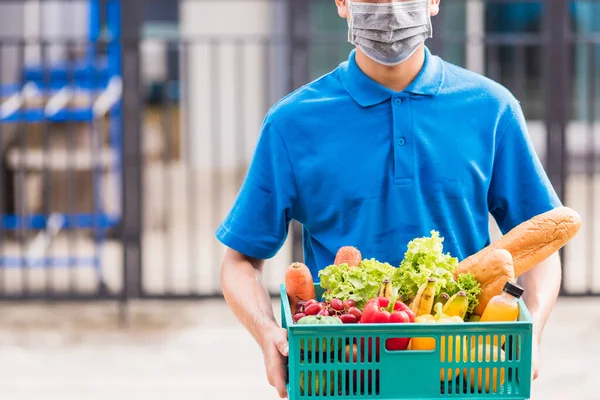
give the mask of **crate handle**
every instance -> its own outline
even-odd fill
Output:
[[[384,342],[384,350],[388,353],[394,354],[395,353],[411,353],[415,354],[432,353],[436,351],[438,347],[438,339],[432,336],[417,336],[415,337],[410,336],[406,337],[387,337]],[[411,347],[414,345],[418,347],[416,350]]]

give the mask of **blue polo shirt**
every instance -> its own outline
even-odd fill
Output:
[[[304,260],[318,282],[318,271],[333,263],[337,249],[345,245],[357,246],[365,258],[373,258],[399,266],[409,241],[437,229],[444,238],[444,251],[461,260],[489,244],[489,212],[494,216],[503,234],[525,220],[561,204],[533,148],[519,103],[504,87],[482,76],[443,61],[426,50],[424,66],[414,81],[403,92],[394,92],[371,79],[356,65],[354,49],[346,61],[330,73],[298,89],[274,105],[266,116],[246,178],[231,210],[216,232],[217,238],[227,246],[251,257],[266,259],[273,257],[285,242],[290,221],[296,220],[303,225]]]

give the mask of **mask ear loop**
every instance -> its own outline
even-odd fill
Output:
[[[348,12],[348,18],[347,16],[348,22],[348,41],[352,44],[356,44],[354,40],[353,29],[353,23],[352,4],[352,0],[346,0]]]
[[[427,10],[428,30],[428,36],[429,38],[433,37],[433,26],[431,16],[431,0],[427,0]]]

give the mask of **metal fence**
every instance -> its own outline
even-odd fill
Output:
[[[214,237],[214,231],[230,207],[243,180],[265,112],[283,95],[331,70],[348,57],[345,22],[337,16],[333,0],[181,0],[177,2],[130,0],[71,0],[30,2],[1,0],[0,25],[0,145],[2,160],[0,171],[0,299],[56,299],[199,298],[220,296],[219,269],[224,250]],[[427,42],[431,50],[446,60],[489,76],[508,87],[521,101],[535,146],[563,202],[581,212],[585,222],[582,233],[565,248],[563,295],[600,294],[600,257],[593,246],[600,236],[600,143],[598,126],[600,102],[600,24],[594,16],[600,12],[600,1],[516,1],[442,0],[440,15],[434,18],[434,37]],[[275,294],[288,262],[302,258],[301,237],[296,224],[280,254],[267,262],[265,282]],[[69,20],[89,21],[77,32],[62,30]]]

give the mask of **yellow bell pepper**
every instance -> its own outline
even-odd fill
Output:
[[[461,354],[461,343],[453,336],[442,336],[440,342],[440,362],[452,362],[455,360],[460,360]],[[464,323],[464,320],[458,316],[449,316],[443,313],[441,303],[437,303],[434,308],[436,311],[436,315],[426,314],[415,318],[415,323],[435,324],[436,323]],[[435,339],[431,337],[415,337],[411,339],[410,346],[410,350],[435,350]],[[463,350],[468,348],[466,336],[462,336]],[[440,372],[440,377],[441,381],[445,381],[445,372],[443,368]],[[463,355],[467,362],[466,351]],[[449,379],[452,379],[452,371],[449,375]],[[448,353],[446,350],[446,341],[448,348]]]
[[[435,339],[430,337],[425,338],[417,337],[413,337],[410,342],[410,350],[435,350]],[[425,314],[415,318],[415,323],[425,323],[434,324],[437,322],[432,314]]]
[[[458,316],[448,316],[442,312],[442,303],[437,303],[434,308],[436,311],[436,315],[427,314],[419,316],[415,318],[415,323],[428,323],[432,324],[439,323],[464,323],[463,319]],[[424,338],[416,337],[411,339],[411,350],[435,350],[435,338]],[[444,337],[441,342],[442,356],[444,355]]]

